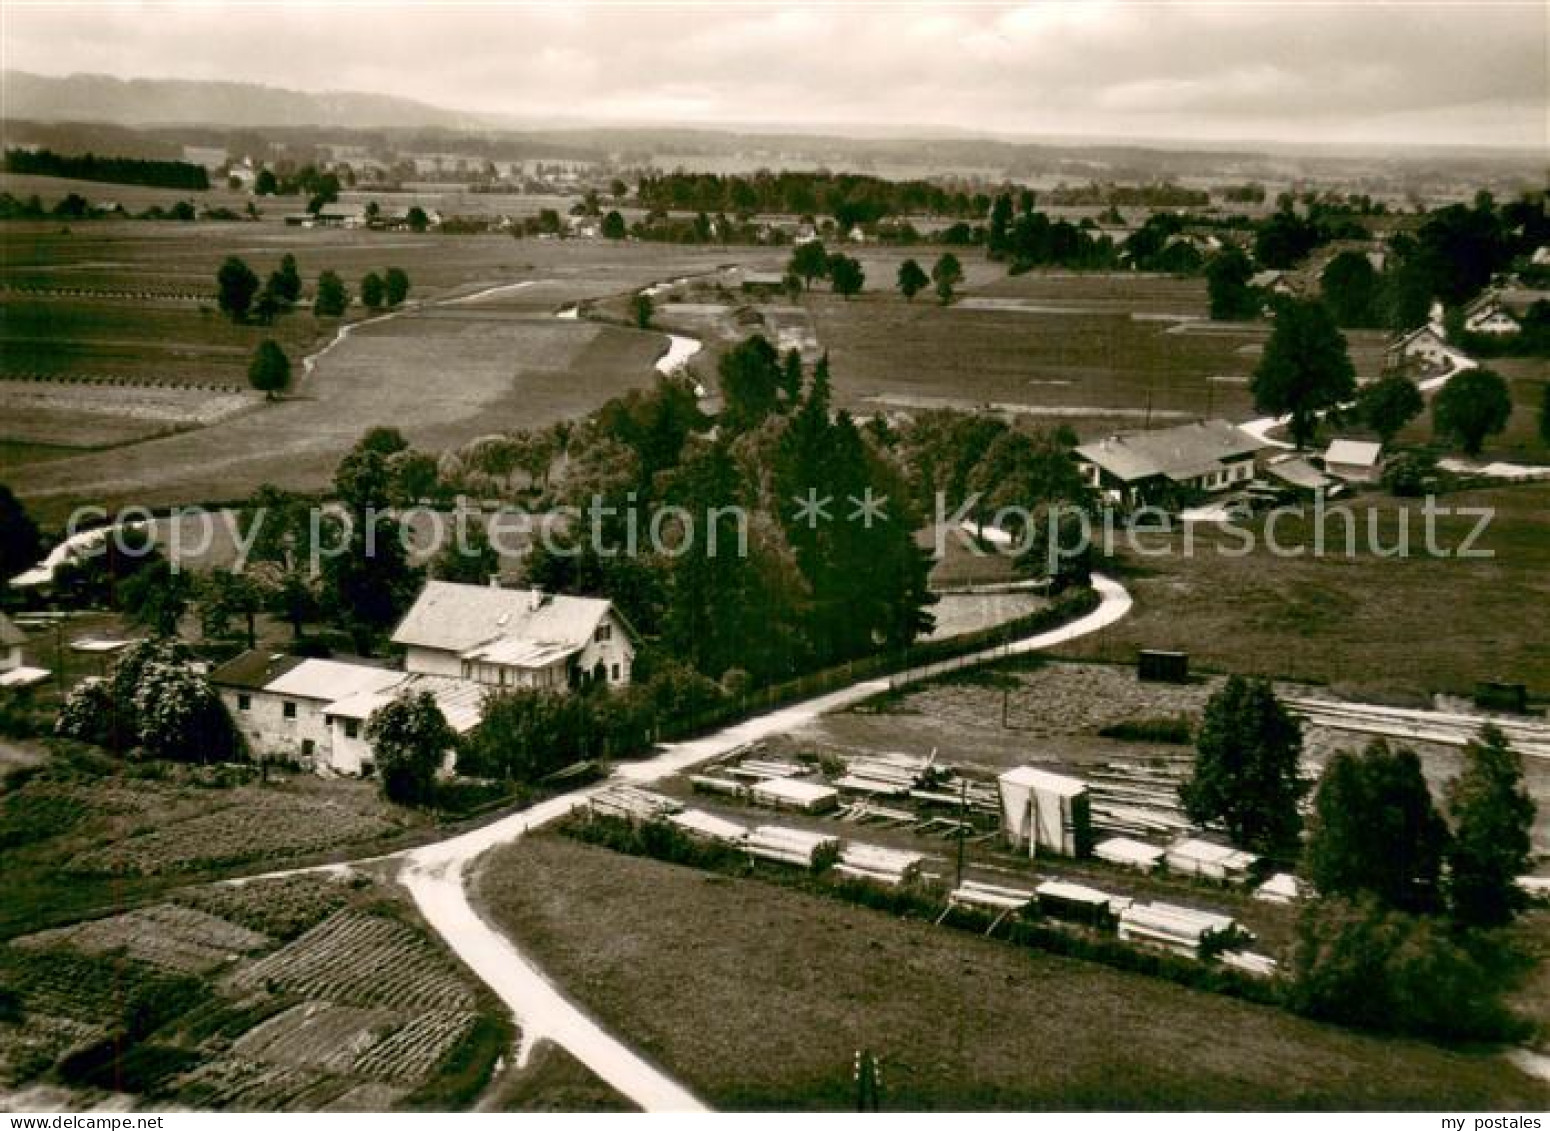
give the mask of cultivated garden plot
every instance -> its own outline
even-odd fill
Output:
[[[185,889],[173,901],[16,939],[0,949],[0,982],[9,1011],[0,1023],[0,1089],[10,1092],[47,1079],[67,1087],[76,1102],[150,1103],[245,1110],[382,1109],[408,1103],[451,1070],[464,1088],[482,1086],[505,1039],[503,1026],[492,1022],[478,987],[407,914],[397,895],[358,874],[306,874]],[[264,925],[275,932],[269,937],[244,924]]]

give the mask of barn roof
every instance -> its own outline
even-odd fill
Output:
[[[362,663],[309,658],[304,660],[264,686],[266,692],[328,702],[333,702],[362,691],[388,687],[402,680],[403,673]]]
[[[1217,468],[1224,461],[1249,455],[1267,446],[1265,442],[1224,420],[1206,420],[1170,428],[1111,436],[1078,446],[1075,453],[1122,481],[1129,482],[1161,476],[1187,480]]]
[[[1382,443],[1344,439],[1336,439],[1331,441],[1324,455],[1326,464],[1338,464],[1371,468],[1376,466],[1381,459]]]
[[[392,636],[393,643],[462,653],[501,641],[522,641],[539,644],[582,647],[590,640],[598,624],[613,610],[610,600],[550,594],[538,589],[512,589],[430,580]]]
[[[278,678],[301,664],[304,658],[283,653],[277,653],[264,649],[256,649],[245,652],[215,669],[210,678],[212,683],[219,686],[253,689],[262,689]]]

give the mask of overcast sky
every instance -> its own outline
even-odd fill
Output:
[[[913,4],[907,3],[576,4],[450,3],[41,4],[2,0],[0,51],[6,67],[51,74],[97,72],[122,76],[245,80],[312,91],[351,90],[398,94],[451,108],[508,114],[539,122],[556,117],[615,122],[911,126],[1016,134],[1307,141],[1466,142],[1495,145],[1548,144],[1547,3],[1522,3],[1154,3]]]

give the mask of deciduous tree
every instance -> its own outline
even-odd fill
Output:
[[[409,275],[402,269],[397,267],[388,267],[384,275],[386,305],[397,307],[405,301],[409,293],[411,286]]]
[[[1212,320],[1227,321],[1239,321],[1254,318],[1260,310],[1259,296],[1249,283],[1253,275],[1253,268],[1247,256],[1235,247],[1230,247],[1213,257],[1206,267],[1210,312]]]
[[[1392,749],[1380,739],[1361,752],[1339,751],[1326,764],[1315,794],[1305,860],[1307,875],[1317,890],[1324,896],[1358,896],[1370,893],[1389,906],[1408,912],[1429,912],[1438,908],[1440,870],[1449,832],[1434,806],[1416,754],[1407,748]]]
[[[810,288],[814,280],[825,277],[829,264],[829,257],[822,243],[817,240],[809,240],[796,247],[791,256],[788,269],[791,273],[802,279],[805,287]]]
[[[235,321],[243,321],[247,316],[259,289],[259,279],[249,266],[239,257],[231,256],[224,261],[217,273],[218,294],[217,299],[219,308]]]
[[[362,279],[360,286],[360,295],[362,303],[370,310],[375,311],[381,308],[385,299],[385,286],[381,277],[374,272],[369,272]]]
[[[21,503],[7,485],[0,483],[0,580],[6,581],[34,565],[42,555],[41,539],[37,526]]]
[[[1359,389],[1356,405],[1357,415],[1365,426],[1378,435],[1384,444],[1388,444],[1408,423],[1420,415],[1425,407],[1423,397],[1413,381],[1401,373],[1390,373]]]
[[[1268,681],[1234,676],[1208,700],[1200,730],[1194,772],[1179,791],[1189,818],[1199,823],[1219,823],[1234,842],[1265,853],[1280,854],[1295,850],[1301,823],[1297,808],[1304,789],[1298,775],[1302,746],[1301,726],[1279,701]]]
[[[1355,393],[1355,372],[1347,351],[1347,343],[1323,305],[1315,301],[1303,300],[1284,303],[1276,314],[1274,326],[1263,355],[1250,381],[1256,408],[1265,413],[1290,416],[1290,432],[1299,449],[1313,438],[1319,413],[1341,404]]]
[[[930,283],[930,278],[914,258],[908,258],[899,265],[896,281],[897,288],[910,301]]]
[[[951,253],[944,253],[938,259],[931,270],[931,277],[938,297],[943,306],[952,302],[955,287],[962,281],[964,276],[962,266],[957,257]]]
[[[350,299],[349,293],[339,275],[331,270],[325,270],[319,275],[313,309],[314,314],[320,317],[341,317],[347,311]]]
[[[414,806],[426,805],[433,800],[435,778],[448,751],[453,749],[457,738],[432,694],[426,690],[399,695],[373,712],[367,720],[364,733],[373,753],[373,758],[385,797],[397,803]]]
[[[1455,441],[1471,457],[1478,456],[1487,437],[1498,434],[1505,430],[1513,408],[1510,390],[1501,375],[1487,369],[1469,369],[1454,375],[1434,396],[1432,406],[1433,428],[1436,435]]]
[[[829,257],[828,274],[833,291],[847,299],[862,290],[865,280],[865,273],[858,259],[839,253]]]

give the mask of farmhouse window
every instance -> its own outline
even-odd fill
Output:
[[[283,702],[282,711],[283,717],[287,719],[293,719],[297,717],[296,702],[287,700]]]
[[[238,694],[238,709],[242,711],[249,711],[251,708],[251,696],[247,694]]]
[[[605,642],[611,639],[611,624],[607,623],[603,623],[598,626],[596,630],[595,637],[595,642]]]
[[[613,663],[611,670],[611,678],[614,682],[618,682],[621,677],[621,668],[619,663]]]
[[[344,724],[345,734],[347,738],[354,739],[358,737],[359,729],[359,721],[354,719],[347,719]]]
[[[315,741],[309,738],[304,740],[302,746],[302,756],[308,758],[312,757],[315,751]]]

